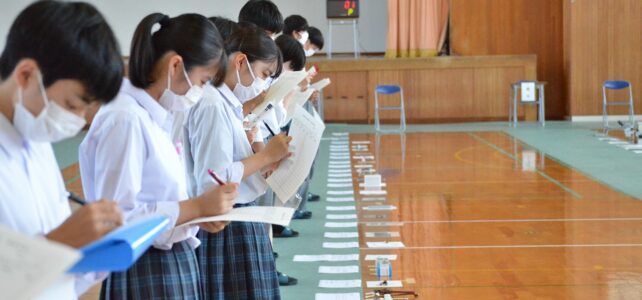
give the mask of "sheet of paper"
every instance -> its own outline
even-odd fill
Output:
[[[353,187],[353,184],[351,183],[328,183],[327,186],[329,188],[344,188]]]
[[[355,248],[359,248],[359,243],[357,242],[325,242],[322,244],[323,248],[332,249],[342,249]]]
[[[362,195],[386,195],[387,193],[387,191],[385,190],[361,190],[360,193]]]
[[[38,296],[53,284],[66,277],[65,272],[80,259],[80,252],[61,244],[51,242],[43,238],[27,236],[12,230],[4,226],[0,226],[0,289],[3,299],[31,299]]]
[[[326,222],[324,226],[327,228],[354,228],[358,226],[358,223],[356,222]]]
[[[296,255],[292,258],[294,262],[314,262],[323,261],[332,262],[355,261],[359,261],[359,254],[346,254],[338,255],[326,254],[321,255]]]
[[[366,223],[366,226],[369,227],[396,227],[403,226],[403,223],[399,222],[369,222],[371,223]]]
[[[302,107],[305,103],[310,97],[314,91],[315,90],[309,89],[305,90],[307,91],[302,92],[296,89],[295,90],[292,94],[291,98],[289,99],[288,106],[286,109],[286,120],[288,120],[292,118],[295,112],[297,107]]]
[[[350,173],[330,173],[329,172],[328,177],[333,178],[344,178],[348,177],[351,178],[352,176],[352,174]]]
[[[395,241],[397,242],[367,242],[367,246],[370,248],[384,249],[388,249],[405,248],[405,245],[401,242]]]
[[[324,78],[310,85],[310,88],[316,90],[316,91],[320,91],[324,89],[326,87],[331,84],[331,80],[328,78]]]
[[[354,205],[350,206],[326,206],[326,210],[329,211],[351,211],[356,209]]]
[[[285,97],[289,93],[297,88],[299,83],[305,79],[308,73],[304,71],[299,71],[297,72],[289,72],[282,74],[276,82],[270,87],[265,96],[264,102],[256,106],[251,113],[257,115],[265,109],[269,102],[271,102],[275,105],[280,103]]]
[[[397,259],[397,255],[395,254],[391,255],[385,254],[374,254],[370,255],[367,255],[365,258],[366,261],[375,261],[379,259],[379,258],[383,259],[387,259],[391,261],[393,261]]]
[[[362,207],[363,210],[368,211],[389,211],[396,210],[397,208],[396,206],[392,205],[374,205],[370,206],[366,206]]]
[[[389,281],[367,281],[367,287],[370,288],[399,288],[403,287],[403,285],[401,281],[397,281],[391,280]]]
[[[331,183],[348,183],[346,182],[352,183],[352,178],[328,178],[328,182]]]
[[[331,169],[348,169],[348,171],[351,167],[351,164],[329,164],[328,168]]]
[[[358,293],[319,293],[315,294],[315,300],[361,300],[361,294],[357,292]]]
[[[346,220],[357,219],[357,215],[355,214],[328,214],[327,216],[326,214],[326,219],[331,220]]]
[[[319,283],[319,287],[322,288],[360,288],[361,286],[361,280],[356,279],[354,280],[320,280]]]
[[[330,174],[350,174],[352,173],[351,169],[329,169],[328,172]]]
[[[184,226],[206,222],[223,221],[230,221],[253,222],[273,224],[284,226],[288,226],[291,220],[295,209],[286,207],[249,206],[251,207],[244,207],[236,208],[224,215],[200,218],[193,220],[180,226]]]
[[[359,271],[359,266],[357,265],[351,265],[347,266],[319,266],[318,272],[320,273],[327,274],[345,274],[358,273]]]
[[[329,190],[328,192],[327,190],[327,195],[353,195],[354,193],[354,191],[352,190]]]
[[[289,134],[292,138],[290,145],[292,152],[292,156],[281,162],[278,168],[267,178],[267,182],[282,203],[284,203],[292,197],[297,191],[301,185],[308,176],[314,160],[316,156],[322,134],[325,129],[325,125],[317,120],[305,110],[301,107],[298,107],[291,123]]]
[[[354,197],[328,197],[326,198],[327,202],[336,202],[334,203],[343,202],[353,202],[355,201]]]
[[[358,238],[359,236],[358,232],[325,232],[324,235],[325,238],[341,239],[344,238]]]
[[[400,233],[398,232],[366,232],[365,235],[368,238],[385,238],[400,237]]]

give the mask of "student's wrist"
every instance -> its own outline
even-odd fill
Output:
[[[188,200],[179,202],[179,216],[178,225],[188,222],[192,220],[203,216],[203,210],[201,202],[200,196]]]

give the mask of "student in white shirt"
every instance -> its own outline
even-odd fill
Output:
[[[185,171],[176,146],[170,138],[174,123],[171,112],[167,107],[188,107],[200,99],[199,91],[206,82],[213,80],[220,66],[227,61],[222,39],[213,24],[203,16],[196,14],[185,14],[172,18],[155,12],[144,18],[137,27],[133,38],[129,64],[129,80],[124,80],[120,93],[113,102],[101,108],[81,146],[80,164],[86,197],[90,201],[104,197],[115,199],[129,221],[152,214],[162,214],[170,219],[170,228],[154,241],[153,246],[128,271],[112,273],[104,282],[100,298],[107,299],[201,299],[201,289],[197,261],[193,250],[201,243],[196,237],[198,226],[179,226],[195,218],[226,213],[231,209],[237,194],[237,184],[231,182],[223,187],[205,189],[188,199]],[[226,223],[201,224],[203,229],[215,232],[223,228]]]
[[[321,50],[324,46],[324,38],[320,30],[316,27],[310,26],[307,31],[309,35],[309,40],[304,44],[305,56],[307,57],[311,57],[317,52]]]
[[[0,223],[19,232],[29,235],[39,236],[77,248],[92,242],[122,224],[122,215],[119,208],[112,202],[104,200],[84,206],[72,215],[67,199],[68,195],[50,143],[74,136],[85,126],[85,114],[91,106],[108,102],[116,95],[122,80],[123,65],[118,45],[110,28],[100,13],[90,4],[53,1],[39,1],[28,6],[21,12],[11,26],[0,61]],[[73,276],[59,281],[42,295],[41,299],[76,299]]]
[[[305,18],[299,15],[290,15],[284,20],[283,35],[290,35],[294,38],[303,46],[305,46],[309,39],[309,35],[308,30],[309,27],[308,22]]]
[[[185,135],[187,167],[191,193],[195,194],[215,186],[208,178],[208,168],[233,182],[240,182],[239,195],[236,206],[254,206],[258,197],[265,193],[267,186],[263,173],[288,156],[288,145],[291,138],[284,135],[277,135],[259,152],[254,154],[243,127],[243,107],[245,102],[256,97],[264,88],[266,78],[279,75],[281,66],[280,53],[273,40],[262,30],[252,24],[244,24],[226,40],[226,49],[229,59],[224,83],[216,88],[211,86],[205,88],[204,98],[188,112]],[[196,250],[201,270],[205,299],[279,299],[280,297],[272,249],[266,224],[246,222],[232,222],[222,231],[215,234],[199,231],[199,237],[204,243]]]

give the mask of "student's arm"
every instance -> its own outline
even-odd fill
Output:
[[[143,179],[143,168],[146,160],[147,152],[154,149],[148,149],[146,143],[140,123],[137,119],[123,115],[116,118],[107,124],[103,124],[102,129],[90,138],[95,138],[95,167],[92,174],[95,197],[113,199],[123,211],[126,220],[132,220],[149,214],[162,214],[170,219],[170,229],[163,233],[154,241],[154,245],[161,248],[167,248],[179,240],[173,240],[173,227],[199,217],[225,213],[231,209],[236,195],[236,185],[230,185],[225,188],[209,190],[200,196],[190,200],[178,202],[185,199],[160,199],[148,202],[137,201],[137,196],[141,192]],[[144,176],[153,176],[153,174],[148,174]],[[159,185],[165,184],[159,181]],[[87,184],[91,183],[83,181]]]
[[[115,202],[104,200],[98,202],[89,204],[82,207],[73,214],[59,226],[46,235],[47,239],[61,243],[74,248],[79,248],[99,239],[123,223],[122,212]]]

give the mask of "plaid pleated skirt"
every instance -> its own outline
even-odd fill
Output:
[[[280,298],[279,287],[272,247],[269,237],[266,224],[245,222],[232,222],[223,231],[213,234],[200,230],[198,236],[202,243],[196,250],[196,254],[201,272],[201,285],[203,289],[203,299],[239,300],[252,299],[271,300]]]
[[[168,299],[202,299],[198,264],[194,250],[184,241],[173,245],[172,250],[160,250],[152,247],[131,267],[125,272],[114,272],[103,282],[100,299],[106,300],[117,299]]]

